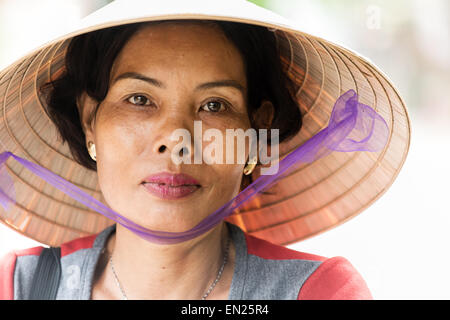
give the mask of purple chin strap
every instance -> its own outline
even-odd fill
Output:
[[[15,155],[11,152],[7,151],[0,153],[0,203],[7,212],[10,206],[15,203],[15,197],[14,184],[5,167],[5,163],[9,157],[12,157],[32,172],[73,198],[108,218],[122,225],[141,237],[151,242],[161,244],[170,244],[182,242],[199,236],[214,227],[241,205],[263,190],[272,186],[279,180],[293,172],[300,164],[312,162],[327,155],[333,151],[343,152],[364,151],[376,152],[383,149],[388,140],[389,129],[384,119],[370,107],[358,102],[358,96],[354,90],[349,90],[340,96],[335,103],[328,126],[315,135],[280,161],[278,165],[278,170],[275,174],[262,175],[227,203],[204,219],[197,225],[191,229],[183,232],[172,232],[156,231],[144,228],[116,212],[71,183],[43,167]]]

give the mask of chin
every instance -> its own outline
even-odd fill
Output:
[[[156,208],[149,205],[153,209],[148,211],[134,211],[142,213],[136,217],[127,217],[135,223],[147,229],[156,231],[173,232],[183,232],[193,228],[203,219],[198,217],[198,210],[188,210],[180,208],[174,209],[169,206],[165,206]]]

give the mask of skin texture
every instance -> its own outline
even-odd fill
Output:
[[[109,206],[118,213],[149,229],[178,232],[190,229],[239,193],[244,164],[192,164],[181,164],[177,165],[171,161],[171,152],[180,141],[171,141],[169,137],[175,129],[186,128],[194,137],[194,120],[201,120],[203,132],[211,127],[221,131],[225,138],[225,130],[239,128],[246,130],[251,127],[246,104],[246,93],[231,87],[219,87],[197,90],[197,86],[206,82],[222,80],[234,80],[246,89],[247,83],[243,59],[237,49],[216,26],[196,23],[165,23],[143,27],[129,40],[115,61],[111,70],[109,91],[92,122],[88,122],[98,102],[83,94],[78,103],[87,142],[92,140],[96,145],[97,171],[101,190]],[[194,239],[177,244],[165,245],[155,244],[144,240],[117,223],[117,232],[108,239],[106,252],[99,262],[91,299],[120,299],[122,295],[114,280],[108,261],[112,253],[116,272],[129,299],[200,299],[214,280],[222,263],[226,241],[229,234],[223,222],[208,232]],[[173,200],[163,200],[152,195],[143,187],[142,182],[145,177],[162,171],[189,174],[200,182],[201,186],[196,192],[184,198]],[[227,299],[234,269],[235,246],[231,245],[229,260],[219,281],[207,299]],[[164,88],[152,85],[145,81],[127,78],[116,80],[119,76],[132,72],[156,79],[164,84]],[[260,113],[255,120],[267,123],[267,118]],[[261,112],[268,114],[269,103],[265,102]],[[203,149],[211,142],[203,141]],[[210,111],[219,106],[220,112]],[[245,160],[249,156],[247,145]]]

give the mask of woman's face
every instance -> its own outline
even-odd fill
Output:
[[[194,121],[201,121],[202,133],[211,128],[219,129],[224,138],[223,143],[225,147],[225,130],[241,128],[245,131],[250,127],[246,103],[247,84],[244,63],[238,50],[219,29],[208,25],[188,23],[176,24],[164,23],[157,25],[147,25],[131,37],[115,61],[111,71],[109,92],[99,107],[92,129],[86,132],[87,141],[94,141],[96,148],[98,177],[103,196],[113,210],[147,228],[175,232],[184,231],[193,227],[204,218],[230,200],[239,193],[244,165],[234,160],[232,164],[206,164],[204,157],[200,164],[194,164]],[[146,177],[160,172],[185,173],[196,179],[201,186],[187,196],[175,199],[163,199],[149,192],[143,183]],[[187,129],[192,137],[190,153],[191,164],[184,163],[178,164],[172,161],[171,153],[181,140],[173,141],[169,138],[176,129]],[[244,90],[228,85],[206,86],[201,85],[223,80],[240,85]],[[203,140],[201,153],[212,142]],[[248,159],[248,144],[245,150],[245,159]],[[233,152],[237,153],[236,140]],[[224,158],[227,151],[223,150]]]

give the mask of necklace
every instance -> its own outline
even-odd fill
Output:
[[[207,292],[203,296],[200,300],[205,300],[206,298],[214,288],[221,277],[224,268],[228,259],[228,255],[230,243],[231,238],[229,237],[227,241],[227,243],[223,262],[217,276],[215,280],[209,288]],[[122,296],[122,300],[128,300],[127,296],[121,285],[115,270],[112,258],[112,254],[111,253],[110,260],[111,270],[112,270],[115,280],[116,284],[119,288],[121,290]]]

